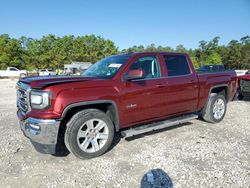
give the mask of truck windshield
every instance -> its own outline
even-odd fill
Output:
[[[117,55],[115,56],[111,56],[101,60],[97,62],[87,69],[82,75],[85,76],[98,77],[106,79],[109,79],[115,76],[115,75],[122,66],[123,65],[125,64],[130,57],[129,55]]]

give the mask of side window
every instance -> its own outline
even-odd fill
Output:
[[[190,74],[190,70],[186,57],[182,55],[165,55],[164,58],[166,64],[168,76],[179,76],[186,75]]]
[[[155,78],[159,78],[161,76],[160,73],[160,67],[157,59],[156,56],[143,56],[145,57],[141,57],[135,62],[130,66],[129,70],[143,70],[143,78],[146,79]]]
[[[9,68],[10,71],[17,71],[17,69],[13,68]]]

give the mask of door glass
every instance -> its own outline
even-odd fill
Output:
[[[135,62],[130,66],[129,70],[142,70],[143,72],[143,79],[159,78],[161,76],[160,73],[160,69],[159,64],[156,57],[154,56],[143,56],[145,57],[141,57]]]
[[[166,64],[168,76],[179,76],[186,75],[190,74],[190,69],[187,61],[185,56],[181,55],[167,55],[163,57],[165,58],[164,59]]]

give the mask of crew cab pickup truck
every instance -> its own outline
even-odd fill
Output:
[[[230,71],[211,73],[197,74],[188,55],[180,53],[155,52],[149,53],[131,53],[111,56],[99,61],[86,70],[82,76],[74,77],[61,76],[57,77],[28,77],[21,79],[17,84],[17,112],[24,135],[29,138],[37,150],[43,153],[55,154],[58,142],[63,139],[66,146],[71,153],[80,158],[90,158],[99,156],[108,150],[113,140],[115,133],[121,132],[124,137],[128,137],[150,131],[185,122],[200,116],[207,122],[216,123],[222,120],[226,112],[227,103],[232,99],[236,91],[236,75],[234,71]]]
[[[9,67],[5,70],[0,70],[0,77],[18,77],[18,78],[27,76],[27,71],[25,70],[20,70],[14,67]]]

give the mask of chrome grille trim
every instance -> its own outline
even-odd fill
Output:
[[[29,112],[31,108],[30,107],[29,101],[30,93],[31,89],[29,85],[22,82],[18,82],[17,85],[17,108],[19,108],[23,114],[27,114]]]

